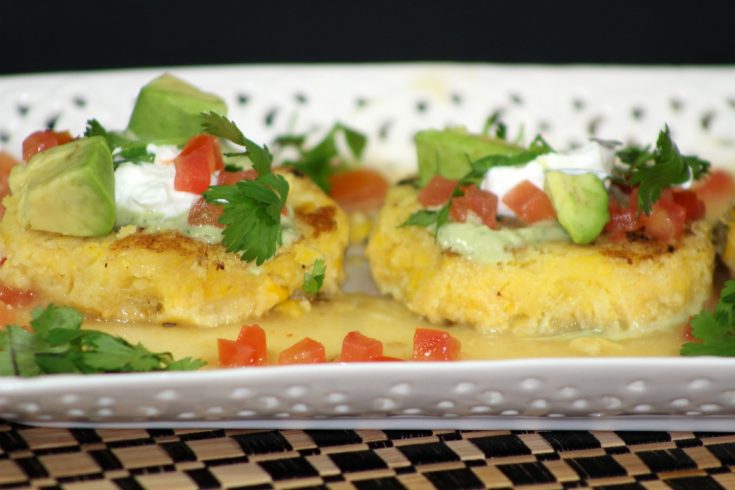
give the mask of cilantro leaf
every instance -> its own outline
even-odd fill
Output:
[[[522,166],[532,161],[541,155],[553,152],[553,148],[538,134],[532,141],[526,150],[510,155],[488,155],[470,163],[471,170],[465,176],[460,179],[460,185],[478,184],[483,178],[486,173],[492,168],[502,166]]]
[[[223,233],[223,242],[228,252],[242,252],[241,259],[249,262],[254,260],[258,266],[275,255],[278,246],[282,245],[282,228],[280,223],[281,211],[287,200],[289,185],[283,176],[272,174],[273,157],[266,145],[262,147],[246,137],[233,121],[213,112],[200,114],[205,132],[231,141],[246,148],[246,153],[250,159],[258,175],[254,180],[237,182],[235,185],[210,187],[202,196],[209,202],[223,206],[223,213],[218,222],[225,225]]]
[[[51,305],[43,309],[35,310],[32,315],[32,332],[16,325],[9,325],[0,331],[0,375],[34,376],[44,374],[118,372],[196,369],[204,365],[203,361],[187,358],[174,362],[170,353],[155,353],[148,350],[140,344],[134,345],[119,337],[95,330],[81,329],[83,317],[76,309]]]
[[[242,252],[241,259],[249,262],[255,260],[258,266],[275,255],[277,247],[282,244],[281,211],[287,200],[289,185],[282,175],[270,174],[259,174],[255,180],[238,182],[234,185],[210,187],[202,196],[209,202],[222,205],[224,211],[218,221],[226,226],[223,232],[223,242],[228,252]]]
[[[629,183],[634,186],[638,186],[638,211],[650,214],[653,205],[660,197],[662,191],[669,187],[687,182],[691,178],[697,180],[704,176],[709,170],[710,163],[695,156],[682,155],[671,138],[669,127],[667,125],[658,135],[655,149],[651,152],[647,147],[641,148],[625,148],[617,153],[622,163],[629,166]]]
[[[499,111],[497,111],[488,116],[483,126],[482,133],[486,135],[490,133],[493,128],[495,128],[495,137],[502,140],[507,140],[507,127],[500,118],[501,115]]]
[[[358,160],[362,158],[367,141],[365,135],[341,123],[336,123],[324,137],[312,149],[304,149],[305,135],[285,135],[276,139],[276,143],[282,146],[294,146],[299,152],[299,156],[296,160],[286,161],[285,165],[294,167],[306,175],[323,190],[328,193],[330,189],[329,177],[341,167],[332,164],[341,156],[338,147],[338,137],[343,136],[351,155]]]
[[[167,367],[167,370],[172,371],[191,371],[196,370],[202,367],[207,364],[205,362],[199,359],[194,359],[190,357],[186,357],[170,362]]]
[[[634,166],[644,164],[654,158],[654,154],[650,150],[650,146],[640,147],[634,146],[630,146],[620,150],[616,153],[621,162],[627,165]]]
[[[680,353],[685,356],[702,355],[735,356],[735,281],[730,280],[725,283],[718,302],[715,307],[713,312],[703,311],[691,320],[692,332],[693,336],[702,341],[685,343],[682,347]]]
[[[428,227],[437,224],[439,212],[425,209],[421,209],[410,216],[400,227],[411,226]]]
[[[2,341],[0,355],[0,375],[15,375],[27,377],[43,374],[41,370],[36,363],[34,357],[35,351],[44,346],[42,341],[23,328],[17,325],[8,325],[5,329]]]
[[[300,150],[304,144],[306,140],[306,134],[283,134],[285,135],[280,135],[275,138],[274,144],[281,147],[285,147],[290,146],[295,147]]]
[[[246,153],[252,162],[254,168],[259,175],[265,175],[271,173],[273,158],[267,146],[262,147],[246,137],[234,122],[221,115],[214,112],[210,112],[201,114],[202,125],[205,132],[228,140],[236,144],[246,148]]]
[[[304,277],[302,289],[306,293],[310,295],[316,295],[322,287],[325,275],[326,265],[322,259],[317,259],[313,264],[311,270],[304,273]]]
[[[113,163],[117,162],[117,166],[124,161],[127,161],[135,163],[152,163],[155,159],[155,155],[147,150],[147,143],[140,141],[131,141],[119,147],[119,150],[113,154]]]
[[[336,124],[336,131],[341,131],[344,135],[345,139],[350,150],[356,159],[361,159],[368,140],[364,134],[346,126],[340,123]]]
[[[31,325],[35,333],[45,336],[49,335],[55,330],[65,330],[72,331],[79,330],[83,321],[83,315],[73,308],[67,307],[58,307],[52,304],[44,309],[35,309],[32,313]]]
[[[145,162],[153,162],[156,156],[147,151],[147,143],[139,140],[132,140],[117,133],[108,131],[95,119],[87,120],[84,137],[100,136],[105,139],[113,156],[113,164],[115,168],[124,162],[140,163]]]
[[[112,149],[114,146],[110,141],[111,136],[104,127],[100,124],[98,120],[94,119],[89,119],[91,120],[87,120],[85,129],[84,133],[84,137],[101,136],[107,140],[108,144]]]

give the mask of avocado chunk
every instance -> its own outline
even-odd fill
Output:
[[[16,166],[11,173],[9,182],[11,193],[19,196],[19,218],[22,224],[32,229],[71,236],[86,237],[106,235],[111,232],[115,223],[114,172],[111,152],[104,138],[100,136],[79,139],[47,150],[34,155],[26,165]]]
[[[521,152],[523,148],[502,140],[483,135],[468,133],[464,128],[457,127],[441,130],[429,130],[419,131],[415,137],[419,170],[419,185],[423,187],[437,174],[453,180],[458,180],[470,171],[470,162],[491,154],[500,155],[511,155]]]
[[[557,171],[549,171],[545,175],[544,187],[556,212],[558,221],[570,236],[573,242],[577,244],[589,244],[598,237],[609,219],[608,200],[608,194],[601,179],[593,173],[569,174]]]
[[[212,111],[225,116],[228,111],[225,102],[218,96],[204,92],[184,81],[169,74],[164,74],[142,87],[139,93],[127,128],[141,139],[157,143],[182,144],[192,137],[202,132],[200,113]]]

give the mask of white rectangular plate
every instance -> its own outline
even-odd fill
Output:
[[[608,429],[623,430],[735,430],[735,360],[720,358],[587,358],[446,363],[391,363],[258,368],[175,373],[43,377],[35,379],[0,378],[0,418],[41,425],[115,427],[428,428]],[[169,68],[173,73],[226,98],[231,116],[257,141],[267,141],[277,133],[326,127],[338,119],[367,133],[370,139],[365,160],[395,175],[409,174],[416,167],[411,135],[418,129],[460,123],[478,131],[489,114],[499,110],[512,129],[522,124],[528,134],[542,130],[554,146],[577,145],[591,136],[622,138],[627,142],[649,142],[667,122],[684,152],[695,152],[723,166],[735,167],[735,97],[733,68],[625,68],[420,64],[404,65],[276,66]],[[0,77],[0,147],[19,155],[23,136],[54,121],[59,126],[80,133],[87,118],[96,117],[107,127],[124,127],[138,88],[164,69]]]

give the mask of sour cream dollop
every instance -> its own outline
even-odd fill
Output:
[[[555,152],[544,154],[522,166],[503,166],[491,168],[485,175],[480,185],[481,189],[494,193],[501,199],[498,203],[497,214],[505,216],[515,216],[515,213],[502,202],[502,197],[522,181],[527,180],[543,190],[545,172],[552,170],[570,173],[594,173],[603,178],[610,175],[614,162],[615,150],[592,140],[587,146],[567,152]]]
[[[141,163],[125,162],[119,165],[115,172],[115,196],[118,226],[133,225],[155,228],[166,228],[175,227],[185,220],[191,207],[201,195],[174,190],[175,167],[173,161],[181,150],[175,146],[167,146],[148,145],[147,151],[155,155],[154,163]]]

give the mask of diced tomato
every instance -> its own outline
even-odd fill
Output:
[[[249,170],[235,171],[236,172],[224,171],[224,170],[219,173],[217,180],[217,185],[232,185],[243,180],[254,180],[257,176],[257,172],[253,169],[247,169]]]
[[[362,211],[367,212],[377,210],[384,202],[389,184],[386,178],[380,173],[375,170],[364,168],[359,168],[332,175],[329,180],[331,188],[330,195],[348,212]]]
[[[256,324],[251,325],[246,325],[241,328],[236,342],[240,345],[248,345],[254,349],[253,365],[265,365],[267,361],[267,351],[266,334],[262,327]]]
[[[1,284],[0,285],[0,301],[13,307],[23,307],[32,303],[35,299],[35,295],[32,291],[17,289],[13,287]]]
[[[189,192],[197,194],[201,194],[210,186],[210,171],[205,161],[197,160],[195,156],[189,157],[184,157],[178,156],[175,160],[176,171],[174,181],[174,186],[175,190]]]
[[[250,366],[264,366],[267,362],[266,337],[263,329],[259,325],[242,326],[237,340],[218,339],[218,346],[220,365],[227,367]]]
[[[705,208],[706,212],[705,216],[708,221],[716,221],[728,211],[731,203],[735,198],[735,179],[731,173],[721,169],[712,171],[703,181],[693,183],[692,189],[705,204]]]
[[[686,221],[693,221],[698,220],[704,217],[706,212],[705,203],[699,198],[695,192],[691,190],[678,189],[673,191],[673,201],[684,208],[686,212]]]
[[[643,224],[636,209],[632,209],[629,207],[622,207],[613,197],[609,201],[609,209],[610,219],[605,227],[605,231],[611,235],[616,239],[620,239],[624,238],[626,233],[638,230],[642,228]]]
[[[238,367],[256,365],[252,363],[256,356],[255,350],[252,346],[245,344],[240,344],[236,341],[225,339],[218,339],[218,350],[220,365],[224,367]]]
[[[448,201],[451,196],[453,191],[457,184],[457,181],[448,179],[440,175],[435,175],[419,193],[418,200],[424,206],[435,206],[442,205]]]
[[[326,362],[325,347],[320,343],[310,338],[306,337],[294,345],[284,350],[279,357],[279,364],[298,364],[321,363]]]
[[[216,204],[207,202],[204,198],[199,198],[190,209],[188,217],[188,225],[208,225],[223,228],[224,226],[218,221],[223,212],[223,207]]]
[[[462,222],[466,221],[468,211],[472,211],[487,226],[492,229],[497,228],[497,209],[498,199],[496,195],[490,192],[482,190],[473,184],[468,186],[463,189],[464,195],[453,199],[450,211],[452,217],[455,221]]]
[[[677,204],[671,199],[663,196],[654,204],[650,214],[645,221],[645,228],[644,233],[646,237],[663,242],[671,243],[681,237],[684,231],[687,213],[685,208]]]
[[[201,134],[191,138],[180,154],[179,156],[187,156],[193,154],[198,154],[199,158],[205,159],[211,172],[224,170],[224,163],[218,139],[214,136],[207,134]]]
[[[175,190],[201,194],[209,187],[211,174],[216,170],[223,170],[224,166],[218,140],[213,135],[201,134],[190,139],[186,146],[174,161],[176,169],[174,184]]]
[[[43,130],[39,131],[35,131],[25,138],[22,144],[22,150],[23,160],[27,162],[36,154],[56,146],[62,145],[69,142],[73,139],[70,133],[67,131],[58,132],[50,130]]]
[[[735,197],[735,179],[732,174],[722,169],[718,169],[711,172],[705,180],[694,185],[693,189],[698,195],[702,199],[706,202],[712,198],[718,199],[722,197],[729,199]]]
[[[376,358],[383,356],[383,345],[381,341],[364,335],[356,331],[348,333],[343,340],[341,353],[339,357],[339,362],[364,362],[371,361]]]
[[[461,347],[460,342],[445,331],[425,328],[417,328],[415,332],[413,343],[413,352],[412,359],[416,361],[450,361],[458,359]]]
[[[502,202],[506,205],[523,221],[529,224],[545,220],[554,219],[556,216],[552,203],[546,193],[528,180],[524,180],[513,188],[502,197]]]
[[[14,309],[6,304],[0,303],[0,329],[7,325],[12,324],[16,321],[16,313]]]
[[[470,210],[470,204],[469,199],[465,196],[460,196],[453,199],[450,209],[450,215],[454,221],[461,223],[466,222],[468,213]]]

